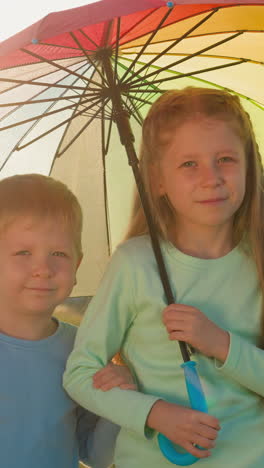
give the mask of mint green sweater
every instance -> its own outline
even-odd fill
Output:
[[[113,256],[96,296],[91,302],[77,335],[75,347],[68,362],[64,380],[65,387],[73,399],[88,409],[122,426],[117,442],[115,456],[116,468],[164,468],[174,466],[160,453],[155,435],[145,427],[146,418],[154,402],[160,398],[183,405],[189,405],[181,366],[182,360],[177,342],[170,341],[161,319],[163,310],[166,304],[150,242],[146,235],[128,241],[119,247]],[[256,347],[260,318],[261,298],[254,263],[237,247],[224,257],[207,260],[187,256],[168,243],[162,242],[162,248],[177,302],[194,306],[200,309],[217,324],[230,332],[231,340],[229,354],[223,365],[198,353],[195,358],[209,407],[209,412],[220,420],[221,430],[211,457],[198,462],[197,468],[232,466],[232,468],[263,468],[264,461],[264,351]],[[132,368],[138,383],[140,392],[122,391],[118,387],[106,393],[93,388],[91,376],[106,363],[120,349],[127,364]]]

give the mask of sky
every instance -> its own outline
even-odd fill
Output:
[[[34,23],[49,13],[85,5],[89,3],[93,3],[99,0],[43,0],[39,1],[33,0],[9,0],[1,2],[0,11],[0,42],[22,30]]]

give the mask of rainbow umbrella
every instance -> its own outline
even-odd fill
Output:
[[[263,45],[264,17],[264,0],[232,2],[225,0],[220,2],[145,0],[103,0],[86,6],[51,14],[0,44],[0,173],[2,178],[15,173],[38,172],[51,175],[66,182],[79,197],[85,214],[84,234],[86,259],[81,268],[75,295],[93,295],[112,249],[122,236],[130,206],[132,181],[125,152],[136,177],[148,218],[148,209],[137,168],[137,152],[142,122],[151,103],[167,89],[194,85],[227,89],[239,95],[252,117],[260,146],[264,145],[262,134],[264,95],[264,49]],[[152,238],[168,302],[174,302],[160,253],[155,231]],[[180,343],[184,361],[189,363],[189,354],[185,343]]]
[[[115,91],[119,93],[123,109],[130,118],[130,126],[134,134],[137,151],[141,124],[150,104],[166,89],[191,85],[221,87],[237,93],[252,116],[260,145],[264,145],[262,133],[264,94],[264,44],[263,40],[264,20],[264,4],[263,0],[234,2],[227,1],[206,3],[193,1],[135,0],[128,2],[121,0],[103,0],[93,4],[52,14],[0,44],[0,177],[21,172],[41,172],[63,179],[77,193],[86,214],[84,229],[86,260],[81,267],[74,295],[93,295],[111,252],[122,237],[129,215],[132,192],[132,178],[119,138],[113,101]]]

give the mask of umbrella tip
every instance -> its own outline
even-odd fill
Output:
[[[166,3],[169,8],[175,7],[174,6],[174,1],[167,1],[167,3]]]
[[[31,40],[32,44],[38,44],[39,40],[38,42],[38,39],[33,39]]]

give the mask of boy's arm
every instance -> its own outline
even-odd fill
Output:
[[[137,390],[137,385],[133,376],[128,366],[127,367],[124,363],[116,364],[114,362],[110,362],[107,366],[97,372],[93,376],[93,383],[94,387],[103,391],[108,391],[115,387],[118,387],[123,390]]]
[[[77,436],[79,444],[79,457],[81,461],[87,464],[92,468],[109,468],[113,462],[113,458],[116,439],[120,429],[120,427],[114,424],[109,421],[99,417],[80,407],[77,410],[78,415],[77,432]]]

